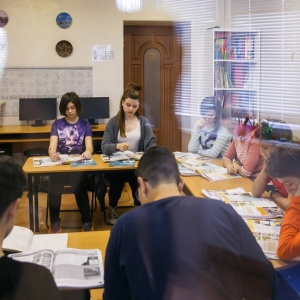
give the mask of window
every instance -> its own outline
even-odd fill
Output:
[[[232,0],[229,10],[231,14],[231,22],[230,27],[233,29],[241,29],[256,30],[260,31],[261,41],[260,50],[261,48],[260,63],[261,68],[260,75],[260,98],[258,103],[260,119],[278,119],[290,124],[294,131],[299,124],[300,106],[300,23],[300,2],[293,0],[247,0],[249,1]]]
[[[219,0],[207,0],[203,1],[195,0],[182,1],[168,0],[156,0],[160,9],[169,14],[171,19],[175,21],[180,39],[183,53],[182,60],[182,66],[180,82],[177,86],[180,90],[178,94],[180,97],[177,102],[176,108],[177,113],[183,116],[199,116],[199,105],[204,97],[213,95],[213,72],[212,68],[213,54],[213,45],[212,30],[208,30],[216,25],[216,2]],[[190,127],[190,123],[186,126]]]

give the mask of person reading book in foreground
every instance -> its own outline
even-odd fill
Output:
[[[175,156],[167,148],[154,146],[146,150],[139,163],[136,173],[139,186],[138,191],[142,206],[122,215],[112,229],[106,252],[104,278],[104,299],[145,299],[270,299],[274,296],[277,283],[273,280],[276,276],[272,265],[265,256],[243,219],[234,211],[232,207],[217,200],[196,198],[192,196],[182,196],[183,180],[180,176]]]
[[[0,253],[0,299],[5,300],[12,300],[27,299],[38,300],[43,299],[47,300],[62,299],[59,291],[50,272],[44,267],[35,264],[23,262],[19,262],[5,256],[2,247],[3,240],[12,230],[17,213],[18,206],[22,196],[26,184],[26,180],[21,168],[11,157],[0,156],[0,246],[1,244]]]
[[[279,237],[277,252],[277,256],[282,259],[291,259],[300,256],[300,146],[295,144],[288,143],[284,143],[273,147],[266,161],[265,173],[270,177],[277,178],[279,182],[283,183],[288,193],[291,195],[290,200],[291,202],[284,215]]]

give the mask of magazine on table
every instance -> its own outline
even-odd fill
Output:
[[[222,202],[228,203],[229,197],[232,195],[241,195],[243,194],[250,195],[250,193],[247,193],[242,187],[238,187],[238,188],[223,190],[210,190],[202,189],[202,193],[208,198],[219,200],[224,201]]]
[[[182,176],[199,176],[199,174],[194,170],[188,167],[181,163],[178,163],[178,167],[179,171]]]
[[[96,164],[93,159],[83,159],[81,155],[76,155],[60,154],[60,159],[56,161],[52,161],[50,157],[34,157],[33,159],[33,163],[34,167],[57,166],[55,165],[73,165],[75,166],[81,163],[81,165],[88,164],[88,165],[95,164]]]
[[[79,289],[86,288],[96,288],[104,286],[104,276],[102,256],[100,249],[83,250],[79,249],[66,248],[55,251],[45,249],[29,253],[28,252],[22,253],[9,254],[9,257],[19,261],[35,263],[44,266],[50,270],[58,287],[63,288]]]
[[[207,157],[197,154],[186,152],[181,152],[175,151],[177,152],[173,152],[174,155],[177,161],[177,162],[192,166],[198,166],[205,162],[207,162],[211,161],[211,159]]]
[[[202,193],[206,196],[210,198],[221,200],[231,205],[237,212],[240,215],[244,218],[253,218],[257,219],[270,218],[282,218],[283,214],[282,210],[272,201],[265,198],[257,198],[253,197],[251,193],[246,192],[243,188],[236,188],[238,189],[224,190],[208,190],[202,189]]]
[[[104,162],[109,162],[127,160],[132,159],[136,160],[140,160],[140,159],[144,153],[145,152],[141,152],[123,151],[120,151],[113,153],[111,156],[103,154],[101,154],[101,157]]]
[[[276,254],[278,242],[282,220],[280,219],[259,219],[261,220],[253,219],[244,219],[244,220],[252,232],[256,240],[260,246],[267,257],[271,259],[278,259]]]
[[[241,176],[238,174],[228,174],[227,169],[208,162],[209,163],[204,163],[200,166],[195,169],[198,174],[205,179],[206,179],[212,182],[214,181],[218,181],[232,179],[240,178]]]
[[[109,164],[110,167],[131,167],[135,165],[135,160],[133,159],[128,159],[126,160],[122,160],[110,161]]]

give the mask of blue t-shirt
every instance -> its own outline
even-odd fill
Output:
[[[51,128],[51,136],[58,136],[58,143],[57,152],[64,154],[71,153],[75,153],[80,154],[84,152],[85,148],[85,136],[92,136],[92,131],[90,123],[84,120],[80,119],[75,123],[73,124],[68,123],[65,118],[61,118],[54,121]]]

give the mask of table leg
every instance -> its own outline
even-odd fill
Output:
[[[39,219],[38,202],[38,187],[39,175],[35,175],[34,177],[33,175],[33,189],[34,203],[34,207],[35,225],[35,232],[39,232]]]
[[[34,233],[34,222],[33,215],[34,217],[33,210],[33,175],[29,174],[28,177],[28,190],[29,208],[29,214],[30,228]]]

